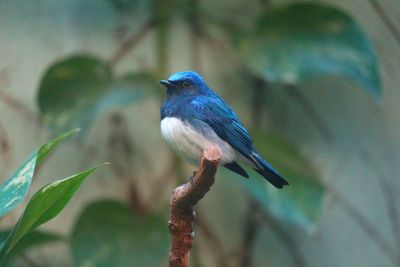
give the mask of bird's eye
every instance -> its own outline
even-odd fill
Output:
[[[183,83],[183,87],[188,88],[190,86],[190,82],[188,81],[184,81]]]

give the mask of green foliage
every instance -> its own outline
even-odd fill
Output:
[[[355,20],[345,13],[335,8],[313,3],[291,4],[259,12],[259,3],[238,1],[234,3],[220,3],[216,5],[210,1],[200,3],[151,1],[109,0],[107,4],[131,23],[134,13],[142,9],[144,16],[153,17],[150,13],[155,9],[155,16],[160,16],[161,22],[156,25],[156,68],[159,73],[165,73],[169,49],[167,43],[171,14],[181,18],[184,12],[192,21],[194,28],[198,27],[198,39],[213,33],[201,28],[205,25],[201,19],[207,17],[216,17],[220,20],[237,20],[237,10],[247,10],[240,16],[246,18],[237,23],[244,28],[250,26],[250,31],[232,34],[232,39],[244,65],[251,73],[271,83],[297,84],[309,79],[329,75],[340,75],[352,80],[377,99],[381,93],[376,56],[370,42]],[[41,81],[38,93],[38,103],[43,120],[54,133],[75,127],[88,129],[97,116],[109,109],[136,103],[147,98],[156,84],[156,78],[149,74],[135,74],[116,78],[109,64],[101,59],[83,54],[64,58],[49,67]],[[157,266],[166,259],[168,247],[168,233],[163,216],[138,214],[125,204],[112,201],[99,201],[87,206],[77,220],[70,238],[71,250],[76,266]],[[325,190],[318,179],[318,173],[294,146],[279,136],[259,132],[255,136],[255,148],[289,181],[290,186],[278,191],[255,173],[251,180],[240,179],[242,186],[268,213],[285,223],[290,223],[310,231],[314,230],[322,208]],[[37,195],[32,199],[19,222],[7,239],[0,254],[3,260],[6,255],[10,256],[35,228],[55,216],[67,203],[84,178],[93,170],[75,177],[55,183],[37,193],[44,195],[39,202]],[[146,34],[139,31],[139,36],[133,36],[136,42]],[[64,183],[64,189],[54,190]],[[128,49],[123,42],[122,47]],[[25,190],[25,195],[31,179]]]
[[[147,97],[152,89],[152,83],[155,83],[150,74],[137,74],[117,79],[113,77],[111,69],[109,65],[101,60],[87,55],[77,55],[63,59],[49,67],[40,84],[38,95],[38,103],[44,122],[55,132],[61,132],[74,127],[82,127],[82,134],[99,113],[113,107],[117,107],[133,103]]]
[[[280,190],[275,189],[262,178],[255,175],[252,179],[248,180],[239,179],[251,196],[259,202],[263,208],[280,220],[297,225],[309,231],[313,231],[317,220],[321,212],[325,193],[325,190],[317,179],[318,175],[307,160],[297,151],[296,147],[280,137],[272,134],[267,134],[259,132],[254,135],[256,145],[257,149],[263,157],[288,180],[290,185]]]
[[[65,179],[56,181],[45,186],[34,194],[23,213],[3,244],[0,251],[0,264],[4,262],[8,256],[25,235],[34,230],[41,225],[58,215],[70,200],[86,177],[95,171],[98,167],[95,167]]]
[[[268,9],[258,17],[251,33],[233,36],[236,45],[243,61],[252,72],[270,82],[289,83],[294,84],[317,76],[330,75],[342,75],[357,83],[374,97],[379,97],[381,92],[376,56],[370,41],[353,18],[342,11],[335,8],[313,3],[297,3],[275,8]]]
[[[12,260],[16,257],[20,256],[22,254],[27,252],[31,248],[51,243],[61,241],[64,239],[62,236],[52,233],[41,231],[37,230],[30,232],[21,238],[21,239],[10,252],[8,256],[2,266],[11,266]],[[4,230],[0,232],[0,240],[6,240],[12,230]]]
[[[35,174],[36,168],[43,160],[60,142],[69,137],[77,132],[77,130],[73,130],[58,137],[50,141],[43,145],[38,149],[34,151],[16,171],[0,186],[0,217],[3,216],[18,206],[22,202],[28,191],[32,180]]]
[[[118,202],[106,200],[96,202],[89,205],[82,213],[79,217],[73,231],[71,239],[71,248],[76,266],[108,267],[111,266],[139,266],[143,267],[150,266],[158,266],[167,258],[169,245],[168,232],[165,222],[165,216],[136,214],[129,206]]]

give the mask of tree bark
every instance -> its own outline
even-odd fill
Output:
[[[174,191],[171,196],[170,203],[170,209],[169,228],[171,235],[171,250],[169,258],[169,267],[185,267],[189,266],[189,257],[194,237],[193,225],[195,214],[193,209],[197,202],[204,197],[214,183],[215,179],[215,175],[221,158],[221,150],[217,147],[211,147],[204,150],[198,169],[193,174],[189,182],[178,187]]]

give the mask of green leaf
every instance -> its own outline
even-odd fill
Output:
[[[34,195],[29,202],[24,212],[9,235],[0,251],[0,263],[4,262],[7,256],[21,239],[27,234],[46,222],[57,216],[70,200],[86,177],[95,171],[98,168],[96,167],[64,179],[58,180],[45,186],[37,192]]]
[[[91,203],[82,213],[79,217],[73,231],[71,239],[71,248],[75,266],[82,266],[103,267],[116,266],[120,267],[129,266],[158,266],[167,259],[169,244],[168,230],[164,216],[156,215],[148,215],[136,214],[128,205],[109,200]]]
[[[74,134],[79,130],[73,130],[62,135],[50,141],[43,145],[38,149],[33,152],[25,161],[4,183],[0,185],[0,216],[3,216],[8,213],[12,210],[16,208],[23,200],[27,193],[30,187],[32,179],[35,174],[36,168],[42,161],[60,142]]]
[[[42,231],[35,230],[25,235],[16,245],[13,250],[9,253],[7,258],[5,262],[4,261],[4,266],[11,266],[12,260],[22,254],[27,252],[31,248],[55,242],[64,240],[64,238],[58,234],[50,233]],[[6,240],[11,231],[12,230],[4,230],[0,232],[0,240]]]
[[[150,75],[133,75],[120,79],[114,79],[109,65],[99,59],[93,57],[81,55],[77,55],[62,60],[49,67],[40,84],[38,95],[38,102],[41,114],[44,121],[54,132],[58,132],[75,127],[82,127],[82,135],[94,120],[96,115],[110,108],[127,105],[143,99],[148,95],[152,88],[151,83],[152,80]]]
[[[247,180],[239,179],[251,196],[259,202],[263,208],[280,220],[297,225],[310,232],[315,229],[315,225],[321,213],[325,191],[318,179],[318,174],[311,165],[298,151],[295,146],[278,136],[271,134],[259,133],[254,135],[255,141],[255,145],[262,156],[284,177],[289,181],[289,185],[280,190],[276,189],[261,177],[256,175],[252,175],[252,179]]]
[[[342,11],[335,8],[313,3],[296,3],[280,7],[269,9],[262,13],[253,27],[254,31],[247,36],[243,35],[232,36],[245,63],[252,72],[270,82],[274,82],[295,84],[314,77],[324,75],[342,75],[354,81],[374,97],[379,97],[381,93],[381,88],[376,56],[371,42],[354,19]]]

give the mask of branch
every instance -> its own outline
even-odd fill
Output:
[[[301,247],[285,228],[274,218],[269,213],[265,212],[260,212],[261,219],[263,223],[269,226],[273,231],[277,238],[279,238],[283,245],[285,245],[287,249],[290,253],[292,257],[294,266],[301,267],[306,266],[306,262],[305,255],[301,252]]]
[[[370,4],[371,4],[374,10],[382,20],[386,27],[394,37],[398,44],[400,44],[400,32],[393,22],[392,22],[379,1],[375,0],[370,0]]]
[[[41,126],[41,122],[33,110],[32,110],[16,98],[2,91],[0,91],[0,100],[7,105],[16,112],[21,114],[24,115],[27,120],[34,123],[34,125],[38,127],[39,129]]]
[[[400,252],[400,218],[399,214],[397,210],[397,204],[395,196],[395,192],[393,192],[393,187],[388,180],[382,167],[379,163],[367,150],[362,151],[361,158],[370,169],[371,167],[371,171],[376,173],[376,176],[373,176],[376,180],[380,187],[385,203],[385,207],[388,215],[393,237],[397,247],[396,250]],[[397,261],[400,266],[400,253],[397,253]]]
[[[332,141],[333,139],[333,135],[329,127],[325,123],[318,113],[314,106],[296,86],[291,84],[287,84],[289,85],[284,86],[284,88],[288,95],[298,103],[300,107],[309,117],[312,122],[324,139],[328,142]]]
[[[203,30],[200,23],[199,16],[199,1],[197,0],[191,0],[190,3],[190,7],[187,18],[188,22],[190,26],[190,34],[189,39],[190,37],[191,55],[191,65],[194,70],[201,72],[201,67],[200,44],[200,40],[199,40],[202,34]]]
[[[263,115],[265,98],[266,94],[265,89],[268,85],[268,90],[270,84],[267,83],[258,77],[254,77],[253,80],[253,93],[250,110],[251,108],[252,117],[251,126],[254,130],[261,127],[263,119]]]
[[[11,165],[11,161],[12,157],[11,155],[12,151],[11,146],[11,142],[9,138],[9,136],[3,123],[0,120],[0,157],[2,157],[4,161],[4,166],[3,171],[0,172],[0,179],[5,176],[8,172],[8,170]]]
[[[145,22],[139,30],[134,34],[122,42],[121,46],[115,52],[109,61],[109,66],[113,67],[127,54],[139,44],[140,42],[153,27],[156,26],[156,19],[152,18]]]
[[[242,254],[240,266],[243,267],[248,267],[252,266],[252,256],[257,236],[260,229],[260,225],[259,218],[260,208],[256,201],[250,199],[248,205],[248,211],[245,217],[246,220],[244,230],[244,237],[242,243]]]
[[[196,221],[198,230],[200,231],[205,239],[208,243],[207,245],[207,249],[212,253],[216,260],[217,266],[222,267],[228,267],[229,265],[229,260],[224,249],[222,244],[213,230],[204,219],[202,216],[199,216],[199,211],[196,212],[197,217]]]
[[[340,204],[343,210],[364,232],[387,257],[397,266],[397,258],[395,249],[391,245],[385,238],[378,228],[355,206],[354,206],[352,202],[346,198],[346,196],[339,191],[333,186],[329,184],[324,184],[332,196],[336,199],[338,204]]]
[[[189,263],[189,255],[193,240],[194,235],[193,228],[193,223],[195,215],[193,208],[197,203],[209,191],[215,180],[214,176],[221,158],[221,152],[219,148],[215,147],[210,147],[204,150],[198,169],[194,173],[189,182],[176,188],[172,194],[170,201],[170,210],[169,227],[171,235],[171,242],[172,246],[169,259],[169,263],[170,267],[187,267]]]

